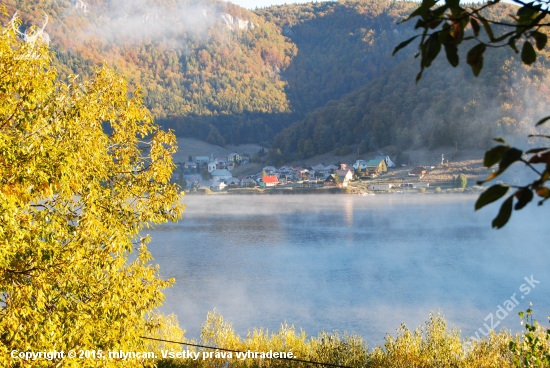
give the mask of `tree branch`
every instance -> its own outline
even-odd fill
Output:
[[[542,173],[541,173],[528,162],[526,160],[522,159],[519,160],[524,163],[524,164],[530,168],[536,173],[540,176],[542,176]]]
[[[522,7],[526,7],[533,10],[539,11],[548,15],[550,15],[550,10],[546,9],[539,8],[533,5],[531,4],[533,3],[527,3],[523,1],[519,0],[509,0],[512,2],[521,5]]]

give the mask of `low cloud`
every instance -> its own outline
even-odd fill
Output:
[[[184,1],[173,2],[165,5],[157,4],[159,2],[144,0],[120,1],[108,4],[88,5],[85,1],[73,0],[73,8],[68,11],[69,16],[74,14],[85,15],[90,22],[89,26],[83,28],[76,38],[85,41],[95,39],[117,44],[135,44],[148,40],[168,42],[171,47],[181,46],[185,38],[189,36],[202,37],[206,35],[208,30],[222,14],[224,5],[220,3],[211,3]]]

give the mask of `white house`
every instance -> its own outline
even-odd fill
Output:
[[[217,160],[213,160],[208,163],[208,172],[212,173],[213,171],[217,170],[218,161]]]
[[[347,187],[349,182],[353,179],[353,174],[352,170],[348,170],[337,170],[336,172],[339,178],[339,180],[343,187]]]
[[[227,184],[223,181],[218,181],[214,180],[211,185],[210,188],[211,190],[216,191],[220,191],[224,190],[227,186]]]

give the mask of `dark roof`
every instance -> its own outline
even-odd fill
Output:
[[[414,168],[411,172],[412,174],[419,175],[426,173],[428,171],[425,168],[421,167],[418,167]]]
[[[349,169],[345,169],[347,170],[337,170],[337,172],[338,176],[342,177],[347,175],[349,171],[352,171]]]

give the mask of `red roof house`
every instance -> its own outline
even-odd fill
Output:
[[[270,187],[275,186],[279,184],[279,181],[277,177],[275,176],[265,175],[267,176],[263,176],[260,183],[261,186]]]

